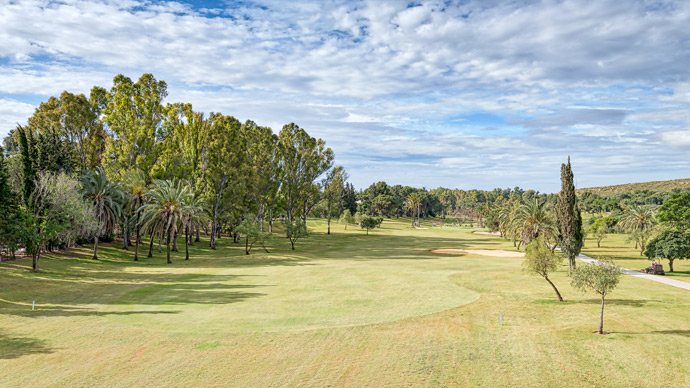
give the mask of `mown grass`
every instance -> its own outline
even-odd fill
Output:
[[[628,277],[610,297],[605,324],[606,336],[596,335],[599,301],[594,294],[579,294],[569,286],[565,265],[553,277],[568,302],[557,304],[548,283],[521,271],[521,259],[431,254],[430,249],[444,248],[514,249],[510,243],[492,236],[473,235],[469,228],[412,229],[408,220],[393,220],[365,236],[362,230],[335,225],[329,237],[322,221],[309,221],[315,232],[292,252],[286,239],[274,238],[267,253],[256,249],[247,257],[242,247],[222,238],[218,251],[209,251],[204,243],[193,247],[191,261],[183,261],[183,253],[174,253],[172,265],[165,265],[164,253],[134,264],[131,253],[110,245],[103,248],[100,261],[56,255],[42,260],[42,274],[28,273],[28,260],[0,264],[0,386],[234,386],[257,387],[286,386],[492,386],[689,386],[690,311],[687,291]],[[36,310],[31,312],[31,301],[36,300]],[[89,253],[87,248],[72,253]]]

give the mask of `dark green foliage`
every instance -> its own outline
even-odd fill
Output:
[[[23,199],[26,204],[28,204],[30,200],[29,199],[34,189],[34,183],[36,176],[31,157],[31,144],[30,139],[31,135],[22,127],[18,126],[17,130],[20,138],[20,147],[21,159],[23,167]]]
[[[580,211],[577,205],[577,199],[575,193],[574,181],[569,156],[568,159],[568,164],[562,164],[561,171],[561,178],[562,188],[558,198],[557,216],[559,233],[559,244],[565,257],[569,258],[569,266],[571,270],[575,268],[575,258],[580,252],[583,245],[582,222]]]
[[[648,258],[669,259],[669,272],[673,272],[673,261],[676,259],[686,259],[690,258],[690,235],[687,233],[674,230],[668,230],[663,232],[647,243],[644,253]]]
[[[7,247],[9,256],[13,258],[16,249],[23,236],[22,229],[23,210],[19,205],[19,196],[11,188],[9,182],[9,175],[6,161],[4,157],[4,150],[0,146],[0,210],[0,247]]]
[[[345,188],[343,192],[342,202],[344,208],[349,210],[351,214],[357,213],[357,194],[354,187],[351,183],[346,183]]]
[[[369,230],[380,226],[383,221],[383,217],[363,217],[360,222],[360,226],[362,229],[366,229],[368,235]]]
[[[678,193],[674,194],[659,208],[657,216],[659,222],[670,226],[681,231],[686,231],[690,226],[690,192]]]

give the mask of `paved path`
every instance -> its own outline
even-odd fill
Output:
[[[623,267],[623,272],[628,275],[662,283],[687,290],[690,290],[690,283],[664,277],[664,276],[648,274],[624,268]],[[597,260],[585,255],[581,254],[577,258],[585,262],[591,263]]]

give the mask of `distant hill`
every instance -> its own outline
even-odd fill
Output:
[[[575,193],[579,195],[586,192],[597,193],[595,194],[603,195],[627,192],[631,192],[641,190],[647,190],[659,192],[669,192],[678,189],[684,191],[690,191],[690,178],[685,178],[681,179],[662,181],[657,181],[637,183],[633,183],[617,185],[577,189]]]

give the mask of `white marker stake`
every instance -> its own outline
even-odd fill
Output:
[[[32,303],[32,312],[34,310],[35,306],[35,299]]]
[[[500,326],[503,326],[503,316],[504,315],[500,314]]]

